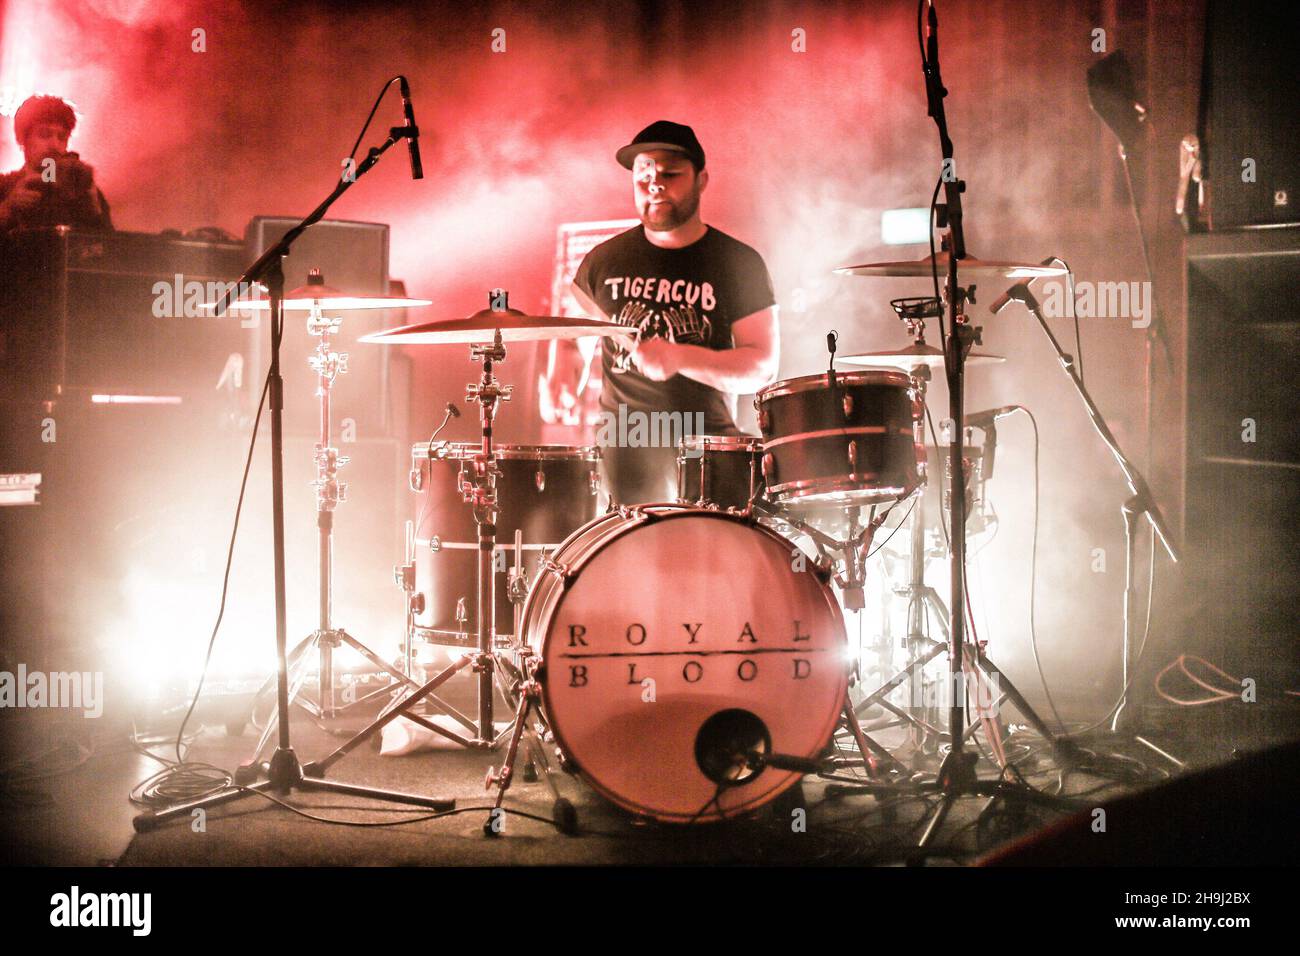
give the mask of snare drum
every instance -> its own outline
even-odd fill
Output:
[[[417,508],[416,594],[422,596],[423,608],[415,616],[416,636],[437,644],[474,646],[477,632],[477,528],[471,506],[464,501],[461,486],[472,479],[473,457],[481,452],[480,444],[436,442],[413,445],[409,487],[420,495]],[[513,634],[513,607],[509,599],[506,570],[514,565],[515,530],[522,531],[524,563],[531,581],[535,577],[543,550],[554,550],[569,534],[597,516],[599,452],[595,447],[502,445],[495,447],[500,474],[496,481],[499,508],[495,562],[495,630],[498,635]]]
[[[677,462],[677,499],[679,503],[748,513],[753,502],[763,493],[762,467],[762,440],[747,436],[688,436],[679,443]]]
[[[523,611],[524,633],[540,661],[543,707],[559,747],[580,775],[606,798],[634,813],[678,823],[713,821],[762,806],[795,783],[799,774],[768,767],[756,773],[736,753],[766,752],[815,758],[829,741],[846,704],[848,660],[844,621],[828,583],[815,570],[795,570],[789,542],[745,516],[672,504],[656,504],[608,513],[576,532],[554,554],[531,589]]]
[[[859,370],[841,373],[810,375],[778,382],[761,390],[754,398],[764,447],[763,469],[769,498],[786,505],[870,505],[898,499],[911,494],[918,486],[918,462],[924,460],[919,406],[910,377],[901,371]]]

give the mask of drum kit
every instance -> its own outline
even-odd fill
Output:
[[[941,307],[935,299],[895,300],[913,342],[898,350],[843,356],[837,371],[833,332],[828,371],[775,382],[754,396],[760,436],[684,435],[678,447],[676,501],[602,506],[599,446],[497,445],[492,429],[513,388],[495,377],[508,343],[636,334],[631,329],[591,318],[529,315],[510,308],[505,290],[491,290],[488,307],[474,315],[375,332],[360,341],[388,345],[466,345],[482,372],[465,397],[479,406],[480,442],[429,441],[413,445],[409,481],[417,518],[407,522],[405,563],[394,570],[407,602],[401,665],[385,661],[331,621],[331,514],[345,495],[336,470],[347,461],[331,445],[329,392],[348,359],[328,349],[339,322],[323,312],[394,305],[384,297],[356,297],[328,288],[314,271],[307,287],[287,294],[286,307],[310,310],[309,328],[322,339],[311,363],[318,373],[322,431],[316,451],[321,594],[319,629],[289,655],[296,698],[313,646],[321,659],[313,714],[329,718],[387,692],[392,699],[367,727],[309,769],[314,777],[402,716],[466,748],[492,750],[510,735],[504,762],[486,776],[500,808],[524,744],[528,779],[541,767],[561,826],[572,830],[575,813],[554,782],[548,750],[604,797],[633,814],[675,824],[727,819],[773,801],[806,774],[856,764],[877,784],[908,779],[913,773],[863,730],[858,716],[878,706],[912,728],[914,740],[936,744],[943,732],[914,706],[901,707],[888,697],[948,647],[927,637],[926,614],[934,613],[946,633],[947,608],[925,581],[926,385],[944,353],[925,342],[925,320]],[[894,507],[912,501],[910,575],[906,586],[909,665],[855,704],[848,687],[861,679],[842,610],[861,611],[871,539]],[[390,676],[383,689],[337,708],[330,653],[347,643]],[[449,679],[466,670],[477,676],[477,714],[463,714],[436,694]],[[418,644],[464,650],[450,666],[420,682],[414,664]],[[930,265],[905,262],[851,267],[857,275],[926,275]],[[500,731],[492,713],[495,693],[515,706],[514,720]],[[846,760],[833,744],[839,731],[849,731],[862,759]],[[1004,277],[1042,267],[981,263],[977,267]],[[972,363],[1002,362],[1000,357],[972,351]],[[458,729],[428,719],[435,710],[452,718]],[[997,670],[976,654],[986,675]],[[980,466],[974,449],[966,469]]]

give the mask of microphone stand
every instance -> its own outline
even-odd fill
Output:
[[[1163,515],[1142,474],[1122,450],[1076,370],[1073,357],[1064,351],[1042,314],[1040,305],[1025,283],[1008,290],[1008,297],[1023,304],[1036,319],[1056,354],[1058,360],[1083,404],[1096,431],[1118,464],[1129,487],[1129,496],[1121,507],[1125,527],[1126,549],[1123,643],[1123,690],[1112,716],[1111,731],[1116,734],[1120,731],[1121,716],[1126,708],[1135,665],[1134,630],[1132,622],[1136,601],[1135,562],[1137,524],[1144,518],[1172,561],[1178,563],[1180,558]],[[1135,737],[1138,741],[1150,746],[1142,737]]]
[[[283,383],[280,371],[280,347],[283,330],[284,257],[288,255],[293,242],[309,227],[322,219],[331,206],[397,142],[416,135],[412,126],[392,127],[383,145],[371,148],[352,176],[344,174],[326,199],[256,260],[222,298],[214,314],[221,315],[227,311],[235,291],[259,282],[268,288],[271,353],[269,373],[275,609],[276,619],[278,745],[269,762],[253,770],[265,774],[265,779],[245,785],[238,779],[235,785],[199,799],[181,802],[161,810],[146,810],[132,820],[137,833],[153,829],[166,820],[189,815],[196,809],[217,805],[269,790],[285,795],[294,790],[325,791],[420,806],[437,811],[453,810],[455,801],[360,786],[320,779],[323,769],[317,764],[302,765],[291,746],[289,718],[290,708],[288,680],[282,425],[283,417]]]
[[[947,329],[943,329],[944,363],[949,396],[949,412],[954,434],[949,446],[951,478],[950,545],[951,598],[949,634],[949,688],[955,688],[957,676],[962,674],[965,637],[966,478],[963,460],[964,427],[964,364],[970,348],[979,340],[980,329],[971,326],[963,310],[967,293],[959,284],[959,261],[966,257],[961,199],[966,184],[947,171],[955,169],[953,144],[948,131],[943,100],[947,93],[942,82],[938,55],[937,16],[931,3],[928,12],[928,33],[923,64],[929,114],[938,130],[943,164],[944,210],[940,217],[948,226],[943,245],[949,255],[946,282]],[[977,793],[982,789],[976,775],[977,755],[964,750],[964,699],[953,690],[949,718],[949,751],[940,765],[937,782],[943,797],[917,845],[920,849],[928,847],[959,795]]]

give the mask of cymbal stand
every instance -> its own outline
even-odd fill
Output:
[[[333,351],[330,338],[340,330],[341,319],[325,317],[318,303],[312,303],[307,322],[307,332],[318,339],[316,350],[308,362],[317,375],[317,397],[319,401],[319,439],[315,446],[317,516],[318,536],[318,627],[310,636],[296,646],[289,656],[293,691],[290,699],[318,719],[331,720],[390,692],[394,684],[389,683],[359,698],[353,696],[339,707],[335,687],[334,650],[343,645],[351,647],[373,665],[384,671],[398,684],[417,686],[407,673],[403,673],[332,621],[333,576],[333,513],[346,499],[347,485],[338,478],[338,470],[350,461],[333,444],[331,395],[337,376],[348,372],[348,354]],[[319,651],[315,701],[299,696],[313,646]],[[276,728],[276,718],[272,717],[263,730],[254,759],[262,753]],[[320,270],[311,269],[307,285],[325,285]]]
[[[479,536],[477,579],[477,651],[464,654],[425,683],[415,687],[406,696],[391,703],[374,721],[317,764],[325,769],[401,715],[467,749],[488,750],[500,743],[493,722],[496,660],[494,654],[494,586],[495,524],[497,513],[496,478],[500,474],[492,444],[492,428],[497,402],[509,400],[514,387],[501,385],[493,376],[493,365],[506,357],[500,331],[496,330],[492,344],[471,344],[471,359],[482,363],[481,381],[467,386],[467,401],[479,403],[482,434],[481,452],[472,459],[473,480],[462,480],[461,491],[465,501],[472,506]],[[478,721],[465,721],[472,738],[434,723],[412,711],[426,696],[441,704],[433,692],[467,667],[477,675]],[[507,309],[505,292],[493,289],[490,299],[494,311]],[[458,712],[442,705],[458,721]]]

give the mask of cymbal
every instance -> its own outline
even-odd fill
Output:
[[[514,309],[496,310],[484,309],[470,316],[405,326],[369,334],[360,338],[360,342],[405,345],[471,344],[493,341],[495,333],[499,330],[503,341],[533,341],[619,335],[636,336],[636,328],[581,316],[577,317],[529,315]]]
[[[925,365],[931,368],[940,368],[945,364],[942,349],[921,341],[899,350],[888,350],[837,357],[837,361],[850,365],[914,367],[920,365]],[[966,364],[971,365],[991,364],[1005,362],[1005,357],[993,354],[973,351],[967,354]]]
[[[833,270],[836,274],[871,277],[899,277],[928,278],[933,275],[936,264],[941,278],[947,275],[949,259],[948,251],[940,251],[935,257],[927,256],[918,260],[873,263],[851,266],[840,267]],[[1066,270],[1055,265],[1045,266],[1038,264],[1003,261],[981,260],[968,256],[958,260],[958,278],[994,278],[1025,279],[1064,275]]]
[[[432,304],[431,300],[396,296],[352,294],[321,284],[308,283],[286,293],[283,302],[284,310],[309,311],[316,305],[322,310],[337,311],[351,311],[389,309],[426,306]],[[242,299],[232,303],[230,307],[231,311],[269,310],[270,299],[260,295],[256,298]]]

